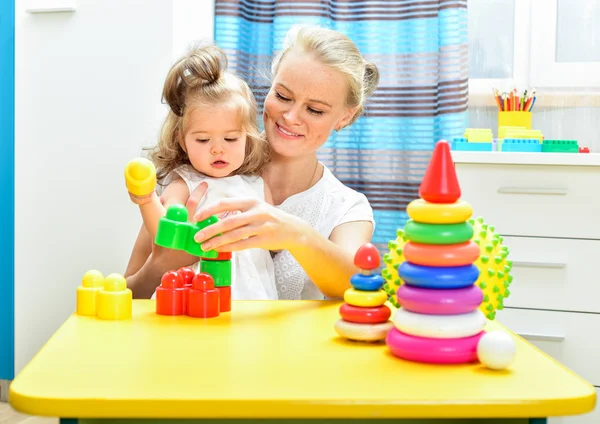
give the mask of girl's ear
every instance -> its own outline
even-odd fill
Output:
[[[180,146],[185,153],[187,153],[184,137],[182,136],[180,131],[178,130],[176,130],[176,132],[175,136]]]

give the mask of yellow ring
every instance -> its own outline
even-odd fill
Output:
[[[362,307],[374,307],[384,305],[388,298],[387,294],[384,290],[370,291],[360,291],[352,288],[347,290],[344,294],[344,301],[348,304],[353,306]]]
[[[469,203],[460,200],[454,203],[443,204],[431,203],[421,199],[416,199],[407,205],[407,213],[412,220],[416,222],[428,224],[454,224],[466,222],[472,216],[473,210]]]

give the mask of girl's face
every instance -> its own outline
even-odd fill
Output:
[[[274,152],[282,156],[297,157],[313,153],[325,143],[333,130],[342,127],[348,123],[356,110],[344,106],[348,94],[346,76],[340,72],[324,65],[309,54],[297,51],[290,51],[284,57],[275,76],[270,90],[265,100],[263,118],[267,138]]]
[[[243,127],[241,117],[239,113],[239,108],[234,105],[221,105],[217,106],[193,108],[188,117],[182,147],[186,152],[193,167],[198,171],[215,178],[226,177],[242,166],[245,158],[246,140],[246,132]]]

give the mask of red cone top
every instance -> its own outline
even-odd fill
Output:
[[[361,246],[357,251],[354,258],[354,264],[359,268],[365,270],[372,270],[377,268],[380,264],[380,255],[376,247],[371,243],[366,243]]]
[[[461,192],[450,150],[450,146],[446,140],[440,140],[435,147],[428,167],[421,184],[419,192],[420,197],[429,203],[453,203],[460,199]]]

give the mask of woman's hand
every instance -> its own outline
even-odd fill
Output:
[[[219,216],[224,213],[232,211],[238,211],[237,213],[229,214],[196,234],[194,240],[202,244],[205,251],[211,250],[222,251],[237,251],[252,248],[260,248],[268,250],[289,250],[295,245],[302,242],[303,229],[310,228],[307,223],[268,204],[254,199],[241,199],[225,199],[207,207],[197,213],[194,217],[194,221],[201,221],[213,215]]]

